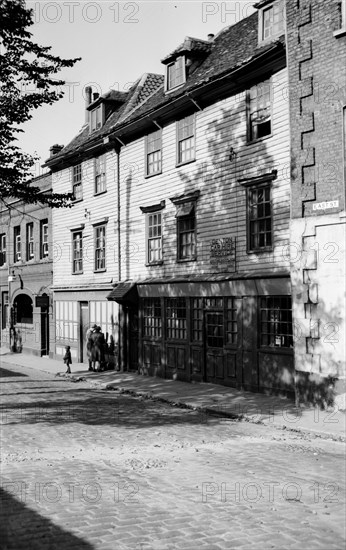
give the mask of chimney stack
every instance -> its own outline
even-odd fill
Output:
[[[215,35],[213,33],[210,33],[207,35],[208,41],[213,41]]]
[[[55,144],[54,145],[50,147],[50,158],[59,153],[64,147],[63,145]]]
[[[93,93],[93,101],[96,101],[98,99],[99,95],[99,93],[95,92],[97,93]]]
[[[87,111],[87,107],[91,104],[92,100],[92,88],[91,86],[87,86],[85,89],[85,123],[89,123],[89,112]]]

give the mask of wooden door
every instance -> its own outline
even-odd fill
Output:
[[[259,384],[258,367],[258,356],[257,349],[258,345],[257,340],[257,300],[255,296],[246,296],[242,298],[242,309],[241,313],[242,329],[242,384],[245,389],[251,391],[258,391]]]

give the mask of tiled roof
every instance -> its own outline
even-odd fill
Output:
[[[280,42],[284,44],[284,36],[263,46],[258,46],[258,12],[222,30],[209,42],[187,37],[184,42],[175,52],[182,51],[181,48],[188,48],[204,51],[205,57],[196,68],[190,72],[186,83],[165,95],[163,75],[148,73],[144,74],[132,87],[127,93],[126,102],[118,107],[109,117],[101,129],[90,134],[88,126],[84,126],[79,134],[60,152],[54,158],[61,159],[68,153],[77,152],[102,135],[107,135],[118,127],[122,128],[125,124],[136,120],[160,107],[167,105],[177,98],[199,86],[210,82],[246,64],[272,48],[274,44]],[[170,59],[168,55],[164,60]]]
[[[266,43],[266,46],[258,46],[258,14],[255,13],[236,24],[222,30],[219,34],[215,36],[210,53],[194,71],[189,76],[186,83],[178,88],[169,92],[169,94],[165,94],[163,85],[138,109],[127,118],[127,121],[131,121],[154,109],[169,103],[175,98],[182,95],[200,85],[209,82],[226,73],[243,65],[272,48],[273,42]],[[284,37],[280,37],[279,41],[284,43]]]
[[[164,58],[160,61],[165,64],[176,57],[180,54],[188,52],[209,53],[211,49],[211,42],[203,40],[190,37],[187,36],[182,44],[171,53]]]
[[[59,153],[54,156],[55,160],[63,158],[67,154],[77,152],[84,149],[87,144],[91,143],[98,137],[109,132],[119,121],[123,121],[130,113],[130,111],[147,99],[158,87],[162,85],[164,79],[163,75],[151,73],[147,73],[134,84],[128,92],[120,92],[113,90],[104,94],[104,98],[117,101],[124,100],[124,95],[126,95],[126,99],[125,103],[119,105],[117,109],[109,116],[102,128],[90,134],[88,124],[85,124],[77,135]]]

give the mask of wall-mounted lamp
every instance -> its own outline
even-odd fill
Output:
[[[16,281],[17,279],[17,277],[13,269],[11,274],[8,275],[8,283],[12,283]],[[22,278],[20,273],[18,273],[18,277],[20,282],[20,288],[23,289],[24,285]]]
[[[85,210],[84,217],[90,219],[91,214],[90,209],[89,211],[86,207]]]
[[[237,152],[233,149],[235,148],[231,147],[229,153],[229,161],[232,162],[234,161],[237,155]]]
[[[14,270],[12,270],[12,274],[9,274],[8,277],[8,282],[11,283],[15,281],[16,280],[16,276],[14,272]]]

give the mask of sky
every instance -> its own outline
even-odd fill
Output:
[[[125,91],[145,72],[163,73],[164,66],[160,60],[182,43],[186,35],[206,40],[209,33],[217,34],[220,30],[235,23],[254,12],[255,1],[244,0],[224,2],[179,1],[161,0],[127,2],[101,1],[83,1],[65,0],[61,1],[26,1],[27,7],[33,9],[34,24],[29,29],[33,35],[32,40],[43,46],[51,46],[53,54],[65,58],[83,58],[71,68],[65,69],[56,76],[66,82],[62,88],[65,93],[64,98],[51,106],[42,106],[33,112],[33,118],[22,126],[24,132],[17,143],[25,152],[39,155],[40,159],[35,165],[34,176],[38,176],[45,171],[41,166],[49,156],[49,148],[54,144],[67,145],[79,131],[84,123],[85,111],[84,91],[86,86],[92,86],[94,92],[104,93],[111,89]]]

